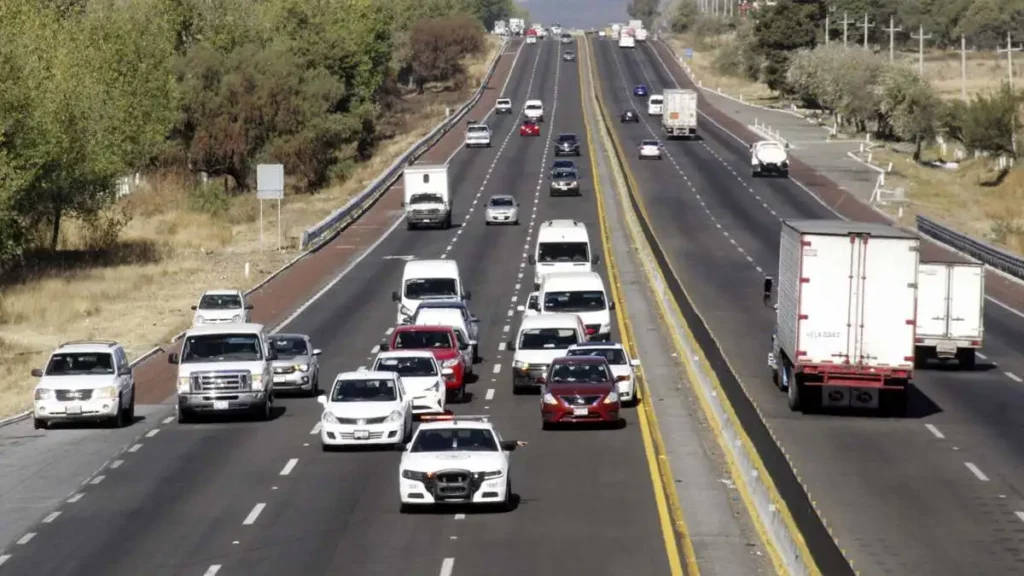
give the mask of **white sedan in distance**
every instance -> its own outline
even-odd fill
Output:
[[[616,381],[617,389],[621,402],[626,405],[635,406],[639,403],[640,398],[637,390],[635,369],[640,366],[640,360],[630,358],[628,351],[621,344],[612,342],[588,342],[570,346],[567,350],[566,356],[599,356],[605,358]]]
[[[510,452],[523,443],[515,441],[504,441],[486,416],[448,416],[419,426],[410,444],[399,448],[403,452],[399,468],[399,477],[401,512],[409,512],[411,507],[451,504],[497,505],[507,509],[511,508]]]
[[[356,371],[342,373],[337,376],[329,394],[318,396],[318,402],[325,407],[321,417],[320,435],[323,451],[330,451],[333,447],[364,445],[402,445],[408,440],[412,429],[411,397],[406,393],[400,376],[393,372]]]
[[[515,197],[508,195],[495,195],[490,198],[486,207],[485,216],[485,225],[498,224],[519,224],[519,206]]]
[[[512,100],[507,98],[500,98],[496,100],[495,111],[496,114],[508,114],[512,113]]]
[[[662,155],[661,152],[661,143],[657,140],[643,140],[639,147],[639,159],[652,158],[660,160]]]
[[[445,379],[453,377],[454,373],[451,368],[441,368],[430,350],[398,350],[379,352],[371,369],[376,372],[393,372],[399,375],[403,386],[411,399],[413,414],[418,416],[444,414],[446,409],[446,390]]]

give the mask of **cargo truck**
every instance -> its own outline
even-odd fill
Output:
[[[945,262],[923,262],[919,264],[918,280],[915,366],[922,367],[931,357],[943,360],[955,358],[963,369],[972,370],[975,365],[976,351],[982,347],[984,327],[983,320],[985,297],[984,279],[985,275],[984,266],[979,263]]]
[[[634,19],[629,21],[627,26],[635,31],[642,29],[644,28],[642,20]]]
[[[697,94],[694,90],[684,89],[665,89],[663,93],[664,98],[662,120],[662,127],[668,139],[679,137],[695,137],[697,133]]]
[[[810,412],[820,408],[856,408],[879,409],[899,416],[906,412],[907,391],[914,367],[919,238],[909,232],[887,225],[836,220],[784,220],[780,237],[775,331],[768,360],[776,386],[787,393],[790,410]],[[765,278],[765,303],[772,292],[773,279]]]
[[[509,18],[509,30],[512,35],[517,36],[522,36],[524,32],[525,28],[525,23],[524,19],[518,18]]]
[[[635,41],[640,42],[646,42],[648,35],[647,29],[639,28],[641,29],[636,29],[634,35]]]
[[[450,229],[452,225],[452,206],[448,175],[448,167],[445,163],[438,165],[412,165],[405,168],[403,174],[404,199],[402,205],[408,230],[426,226]]]
[[[631,35],[631,30],[627,28],[628,29],[623,29],[620,33],[618,44],[619,48],[626,48],[631,49],[635,48],[635,40],[632,34]]]
[[[613,23],[611,27],[612,34],[612,38],[617,40],[621,31],[623,27],[622,25],[617,23]]]

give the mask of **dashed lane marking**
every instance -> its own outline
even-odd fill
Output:
[[[133,453],[137,452],[138,450],[142,448],[142,444],[141,443],[137,443],[133,445],[128,449],[128,452]]]
[[[147,438],[151,438],[155,436],[160,432],[160,428],[154,428],[146,433],[145,435]]]
[[[1021,377],[1018,376],[1011,372],[1005,372],[1005,375],[1008,377],[1012,380],[1019,383],[1024,382]]]
[[[944,439],[945,437],[943,433],[935,426],[931,424],[925,424],[925,427],[938,439]]]
[[[281,476],[289,476],[296,466],[298,462],[298,458],[289,459],[283,468],[280,473]]]
[[[42,523],[47,524],[51,523],[55,520],[60,516],[62,512],[58,510],[51,513],[45,517],[42,521]]]
[[[492,388],[493,389],[488,389],[485,396],[485,400],[493,400],[495,394],[495,390]]]
[[[22,536],[16,543],[19,545],[24,545],[31,541],[37,534],[33,532],[29,532]]]
[[[99,475],[95,477],[89,482],[89,483],[93,485],[96,485],[100,483],[105,479],[105,475]]]
[[[220,570],[222,566],[217,564],[212,565],[205,571],[203,576],[216,576]]]
[[[79,501],[83,498],[84,494],[82,493],[75,493],[66,500],[67,503],[75,503]]]
[[[440,570],[440,576],[452,576],[453,570],[454,568],[455,558],[451,557],[447,557],[443,559]]]
[[[119,459],[118,460],[114,460],[110,465],[110,469],[116,469],[123,465],[124,461]]]
[[[251,525],[255,523],[259,516],[266,506],[266,503],[257,503],[253,508],[248,515],[242,522],[243,525]]]
[[[964,462],[965,466],[971,471],[978,480],[985,482],[989,481],[989,479],[974,463],[970,462]]]

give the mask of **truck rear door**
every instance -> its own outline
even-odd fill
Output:
[[[948,267],[944,264],[922,263],[919,268],[918,279],[917,312],[917,337],[944,338],[948,336],[948,318],[947,314],[948,306]]]
[[[904,238],[882,238],[861,236],[855,243],[856,271],[859,312],[854,310],[854,355],[851,359],[867,365],[886,368],[913,366],[917,283],[919,254],[917,240]]]
[[[973,265],[954,265],[949,266],[949,337],[960,339],[981,340],[983,332],[984,277],[984,271],[981,266]]]

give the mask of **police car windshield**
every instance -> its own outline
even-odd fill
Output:
[[[485,452],[496,452],[500,450],[491,430],[476,428],[447,428],[439,429],[421,430],[410,448],[410,452],[451,452],[462,451]]]

